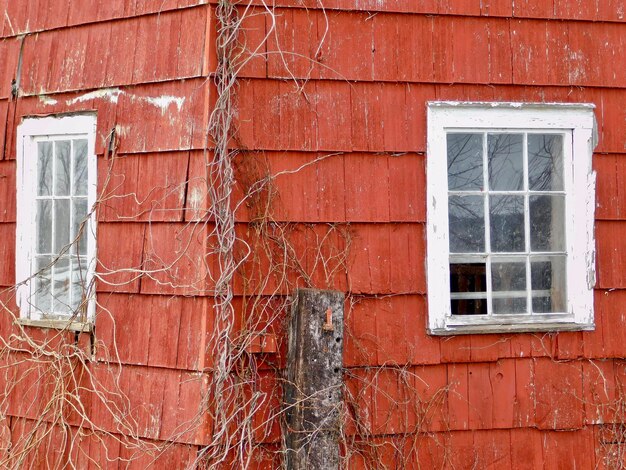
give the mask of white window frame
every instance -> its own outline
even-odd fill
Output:
[[[428,326],[429,333],[439,335],[504,332],[579,330],[590,330],[594,329],[593,290],[595,282],[595,243],[594,239],[595,173],[592,169],[592,154],[597,140],[593,104],[548,103],[544,104],[473,102],[428,102],[427,107],[428,118],[427,155],[427,262]],[[446,132],[462,132],[467,131],[530,131],[563,132],[570,137],[564,144],[564,166],[566,244],[567,312],[539,315],[494,315],[489,317],[474,315],[451,315],[450,286],[448,208],[448,181]]]
[[[87,272],[85,278],[85,287],[87,291],[87,310],[80,318],[73,316],[55,315],[48,317],[33,307],[29,301],[35,278],[33,263],[36,240],[37,149],[37,142],[48,139],[53,140],[83,138],[87,138],[87,202],[89,210],[94,207],[97,196],[97,161],[95,153],[96,119],[95,113],[76,114],[41,117],[26,117],[17,128],[17,192],[16,259],[17,301],[20,312],[19,322],[28,325],[69,329],[79,331],[91,330],[95,317],[95,288],[94,283],[96,259],[96,220],[94,210],[90,213],[84,234],[87,238]]]

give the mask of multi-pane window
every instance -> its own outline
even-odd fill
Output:
[[[432,103],[429,108],[428,195],[428,268],[430,329],[435,333],[480,331],[578,328],[592,326],[593,242],[593,174],[590,167],[592,146],[593,114],[589,106],[547,105],[538,106]]]
[[[27,118],[19,128],[18,157],[18,247],[17,273],[23,284],[20,288],[19,297],[22,318],[29,320],[57,320],[83,323],[91,320],[93,308],[92,283],[95,259],[95,225],[90,210],[95,200],[95,193],[94,116],[72,116],[59,118]]]

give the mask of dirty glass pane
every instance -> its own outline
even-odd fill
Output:
[[[531,276],[532,298],[532,308],[534,313],[543,313],[566,312],[566,257],[563,255],[538,258],[531,257]]]
[[[450,284],[452,293],[486,293],[479,298],[471,298],[451,299],[451,313],[454,315],[474,315],[487,313],[486,288],[486,263],[450,263]]]
[[[87,167],[87,140],[85,139],[73,140],[74,150],[73,194],[74,195],[87,195],[87,178],[88,174]]]
[[[450,263],[450,286],[451,292],[457,293],[476,292],[486,292],[486,267],[485,263]]]
[[[55,220],[54,243],[53,249],[56,254],[60,253],[62,249],[68,245],[70,241],[70,200],[68,199],[54,200],[54,216]]]
[[[72,203],[73,215],[73,221],[72,240],[76,243],[76,247],[72,249],[72,254],[77,254],[86,255],[87,251],[87,232],[88,230],[86,222],[87,218],[87,198],[75,198]],[[84,226],[81,233],[81,226]],[[79,235],[81,237],[76,240]]]
[[[483,196],[449,196],[449,232],[450,234],[449,245],[451,253],[473,253],[485,251],[484,201]]]
[[[55,171],[54,194],[58,196],[66,196],[70,194],[71,174],[71,166],[70,141],[57,141],[55,144]]]
[[[54,263],[53,274],[53,309],[54,313],[69,313],[71,309],[70,306],[70,263],[68,258],[60,258]]]
[[[52,142],[39,142],[38,147],[37,182],[37,195],[42,196],[47,196],[52,194]]]
[[[52,208],[53,204],[51,200],[37,200],[36,217],[37,253],[43,254],[47,253],[51,253],[52,247]]]
[[[529,202],[530,234],[532,251],[565,251],[565,223],[564,219],[565,201],[564,196],[560,195],[549,196],[547,195],[529,196]]]
[[[492,288],[494,292],[506,292],[511,295],[494,297],[492,304],[493,314],[514,314],[527,313],[526,284],[526,262],[492,262],[491,266],[492,278]]]
[[[532,191],[561,191],[564,189],[563,182],[563,135],[550,135],[528,134],[528,163],[529,189]]]
[[[487,315],[487,302],[486,298],[481,298],[479,299],[451,299],[451,315]]]
[[[488,163],[489,185],[490,190],[522,190],[524,186],[523,161],[523,134],[488,134]]]
[[[35,290],[33,294],[32,302],[35,308],[46,313],[51,311],[51,272],[50,268],[44,269],[52,263],[52,257],[48,256],[39,256],[35,258],[37,274],[34,285]]]
[[[521,252],[525,250],[524,209],[524,196],[502,195],[494,195],[490,197],[490,220],[491,250],[494,252]]]
[[[483,134],[463,134],[449,133],[447,137],[448,184],[448,190],[483,190]]]
[[[72,282],[71,305],[74,310],[79,307],[82,303],[85,285],[85,281],[87,273],[86,259],[72,258]]]

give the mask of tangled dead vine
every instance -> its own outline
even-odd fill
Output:
[[[124,281],[114,280],[121,270],[104,268],[97,281],[114,286],[119,282],[128,283],[143,276],[162,284],[160,275],[175,270],[176,264],[186,255],[194,237],[206,227],[207,257],[217,259],[217,271],[204,274],[214,286],[212,291],[199,290],[194,293],[214,298],[214,323],[208,352],[213,362],[203,373],[210,381],[198,409],[163,442],[145,439],[147,425],[135,416],[134,404],[124,392],[123,382],[130,380],[113,334],[112,348],[101,356],[108,358],[102,370],[95,371],[91,366],[95,349],[105,346],[84,340],[85,336],[66,331],[49,331],[36,336],[17,322],[13,300],[15,288],[1,293],[1,325],[14,328],[8,337],[0,336],[0,376],[5,388],[0,391],[0,468],[19,469],[33,464],[33,458],[43,458],[36,464],[46,468],[82,468],[80,463],[89,461],[104,468],[110,462],[132,463],[143,452],[156,459],[174,445],[178,437],[194,433],[211,418],[213,432],[208,445],[200,448],[189,468],[249,468],[261,457],[280,463],[285,446],[271,435],[283,415],[282,404],[271,399],[280,396],[283,363],[266,357],[260,358],[245,352],[257,335],[271,333],[284,337],[285,320],[290,306],[289,293],[297,286],[333,288],[346,282],[352,233],[349,224],[298,224],[277,220],[275,210],[282,203],[274,181],[341,154],[326,154],[292,170],[274,172],[263,152],[248,152],[236,143],[236,98],[238,75],[248,61],[262,54],[261,44],[252,50],[246,45],[243,24],[253,7],[228,0],[220,0],[215,9],[217,24],[217,70],[209,78],[217,89],[215,106],[211,114],[203,153],[205,174],[202,179],[208,207],[195,213],[188,233],[180,235],[178,255],[170,260],[158,259],[157,267],[135,266],[124,268]],[[367,469],[381,468],[382,456],[393,454],[398,468],[418,468],[421,454],[438,451],[448,463],[449,444],[441,437],[450,429],[445,421],[437,423],[438,433],[429,433],[448,400],[449,387],[429,387],[415,369],[402,363],[343,370],[346,383],[342,440],[344,465],[357,460]],[[621,384],[609,406],[617,418],[608,426],[604,442],[609,468],[623,468],[626,409],[625,393]],[[108,138],[109,167],[95,211],[100,210],[116,193],[115,177],[119,134],[113,131]],[[289,71],[289,51],[271,51],[279,56],[298,93],[303,93],[306,80]],[[8,419],[11,414],[30,417],[32,424],[12,437]],[[273,8],[260,2],[268,25],[263,43],[277,33]],[[182,288],[192,296],[198,282],[182,284],[173,274],[167,281],[170,288]],[[311,60],[311,72],[328,33],[327,15],[320,1],[326,24]],[[245,206],[248,214],[245,234],[238,233],[236,214]],[[102,409],[110,420],[106,423],[93,421],[89,407]],[[98,456],[90,455],[83,446],[86,441],[96,442],[104,451]],[[103,302],[97,311],[115,327],[114,317]],[[348,316],[360,299],[356,296],[348,296]],[[262,387],[263,370],[270,370],[270,386]],[[236,305],[235,282],[241,282],[241,303]],[[141,198],[131,193],[122,195],[141,207]],[[168,186],[162,198],[185,188]],[[148,208],[127,217],[132,220],[145,216]],[[244,196],[238,201],[233,194],[237,184]],[[423,438],[430,440],[434,447],[424,447]],[[392,394],[384,384],[396,384]],[[125,448],[124,456],[113,449]]]

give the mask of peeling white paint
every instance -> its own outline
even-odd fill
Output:
[[[66,101],[66,105],[71,105],[82,102],[89,101],[96,99],[102,99],[110,101],[112,103],[117,104],[120,95],[124,93],[123,91],[118,88],[105,88],[96,90]]]
[[[186,98],[184,97],[178,97],[165,95],[158,97],[136,98],[134,99],[144,100],[149,104],[154,106],[160,109],[164,116],[165,113],[172,104],[176,105],[178,111],[180,112]]]
[[[39,99],[42,104],[52,106],[57,104],[58,102],[57,100],[44,95],[38,95]]]
[[[98,99],[108,101],[113,104],[117,104],[120,96],[124,95],[128,96],[132,102],[143,102],[160,109],[163,115],[169,110],[170,106],[175,105],[178,112],[180,112],[187,98],[167,95],[152,97],[138,96],[124,91],[118,88],[102,88],[104,89],[95,90],[81,95],[75,98],[66,101],[67,106],[75,104]]]

